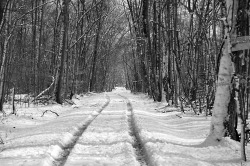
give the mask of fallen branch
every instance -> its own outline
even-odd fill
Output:
[[[161,109],[163,109],[167,107],[169,107],[169,105],[167,105],[157,108],[154,109],[157,110],[157,111]]]
[[[65,99],[64,101],[69,104],[72,105],[76,104],[71,100]]]
[[[182,118],[181,116],[176,114],[177,117]]]
[[[52,76],[51,75],[52,79],[52,82],[50,86],[39,94],[39,95],[35,97],[32,101],[32,102],[39,98],[40,97],[50,89],[53,85],[55,81],[54,77]]]
[[[42,117],[43,117],[45,113],[49,111],[57,115],[58,117],[59,115],[59,114],[53,111],[49,110],[45,110],[41,116]]]

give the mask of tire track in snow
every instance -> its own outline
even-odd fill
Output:
[[[73,149],[77,142],[80,137],[83,133],[88,127],[103,110],[109,105],[110,101],[110,98],[107,94],[106,96],[107,100],[105,104],[98,110],[97,111],[93,111],[87,118],[87,120],[73,127],[70,131],[66,133],[60,141],[55,145],[51,151],[46,157],[44,161],[43,166],[60,166],[64,165],[72,149]]]
[[[135,149],[135,153],[137,161],[139,162],[141,166],[146,166],[150,165],[148,163],[146,152],[142,141],[140,137],[139,132],[136,126],[134,118],[134,113],[132,105],[128,98],[124,96],[120,95],[122,97],[126,100],[127,106],[127,119],[129,127],[129,133],[131,137],[133,137],[134,140],[133,147]]]

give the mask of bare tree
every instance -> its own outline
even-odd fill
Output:
[[[69,0],[63,0],[62,3],[62,9],[61,13],[62,25],[63,23],[60,39],[60,50],[59,54],[61,59],[60,65],[59,65],[56,78],[56,82],[54,92],[55,101],[60,104],[64,103],[63,102],[62,96],[63,86],[63,82],[64,68],[66,52],[67,34],[68,30],[69,18]]]

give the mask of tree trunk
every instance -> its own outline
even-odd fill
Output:
[[[229,28],[232,27],[233,22],[232,8],[233,4],[233,0],[228,0],[227,3],[227,10],[228,15],[225,21],[224,20],[225,28],[225,43],[222,51],[223,51],[222,56],[220,60],[220,64],[217,83],[215,97],[213,113],[211,123],[209,137],[208,135],[207,140],[211,140],[213,141],[220,142],[224,136],[226,131],[226,127],[225,124],[227,124],[228,120],[228,106],[230,101],[231,95],[230,86],[231,88],[231,81],[234,70],[233,67],[233,63],[231,59],[231,50],[230,35]]]
[[[43,24],[44,14],[44,6],[42,6],[40,10],[41,15],[40,13],[39,17],[40,16],[39,34],[38,44],[37,55],[37,68],[36,66],[37,70],[37,78],[36,82],[37,88],[37,92],[40,92],[41,88],[43,88],[42,83],[41,85],[42,81],[41,76],[43,72],[41,67],[42,61],[42,55],[41,50],[42,46],[43,42],[42,44],[43,31],[44,27],[43,28],[44,22]],[[43,1],[40,3],[44,4],[45,2],[45,0],[41,0]]]
[[[214,106],[210,131],[208,138],[212,138],[213,140],[220,141],[225,134],[225,128],[224,124],[226,123],[228,114],[228,106],[230,99],[230,87],[233,70],[232,63],[230,55],[228,51],[228,44],[225,44],[225,46],[223,50],[223,56],[221,57],[217,85],[216,89]]]
[[[68,9],[70,0],[63,0],[62,5],[62,10],[61,14],[63,26],[62,27],[62,31],[60,37],[60,50],[59,55],[61,58],[61,60],[59,68],[57,73],[57,77],[54,92],[54,97],[56,102],[60,104],[64,103],[63,102],[62,96],[63,86],[64,65],[65,62],[64,61],[66,53],[67,34],[68,29],[69,17]]]
[[[2,115],[6,116],[6,114],[4,110],[3,109],[4,100],[5,90],[4,92],[5,88],[5,82],[6,68],[7,56],[7,52],[9,41],[12,35],[13,34],[8,34],[8,25],[7,23],[2,26],[4,26],[4,30],[5,36],[9,36],[5,38],[3,46],[1,67],[0,68],[0,111],[4,114]],[[6,12],[5,17],[9,16],[8,15]]]
[[[1,0],[0,3],[0,25],[2,25],[4,18],[4,0]]]
[[[38,9],[37,8],[38,4],[38,0],[36,0],[32,2],[32,10],[33,10],[35,11],[31,14],[32,18],[32,46],[33,62],[33,72],[34,76],[33,81],[33,92],[36,96],[37,88],[38,76],[37,71],[38,73],[37,66],[37,52],[36,50],[37,44],[36,40],[37,36],[37,19],[38,11],[37,13]]]
[[[102,0],[101,6],[101,10],[99,11],[98,12],[98,7],[96,11],[96,12],[99,19],[97,30],[96,34],[95,43],[93,54],[93,58],[91,71],[90,75],[91,74],[89,85],[89,91],[91,92],[95,90],[96,76],[96,64],[98,52],[99,45],[99,41],[101,29],[102,23],[101,17],[102,17],[102,7],[104,2]]]
[[[15,100],[15,88],[13,87],[12,89],[11,100],[12,114],[15,114],[16,115]]]

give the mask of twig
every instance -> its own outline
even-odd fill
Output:
[[[45,110],[41,116],[42,117],[43,117],[45,113],[49,111],[57,115],[58,117],[59,115],[59,114],[53,111],[49,110]]]

